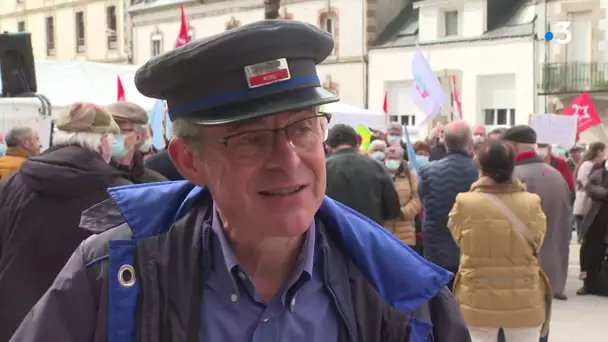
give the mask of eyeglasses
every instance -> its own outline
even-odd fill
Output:
[[[328,131],[328,124],[332,116],[327,113],[320,113],[317,115],[299,120],[280,128],[272,130],[272,129],[249,131],[227,136],[216,141],[224,144],[228,151],[233,157],[241,159],[250,158],[262,158],[271,153],[274,148],[276,139],[277,133],[284,133],[287,139],[296,150],[303,151],[309,150],[327,139]]]

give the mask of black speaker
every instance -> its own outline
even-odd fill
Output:
[[[2,85],[2,96],[9,97],[24,93],[37,92],[37,87],[35,71],[35,66],[32,48],[30,33],[6,33],[0,33],[0,70]]]

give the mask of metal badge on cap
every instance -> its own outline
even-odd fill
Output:
[[[291,77],[287,61],[285,58],[269,61],[244,67],[249,88],[255,88],[268,85],[279,82],[289,80]]]

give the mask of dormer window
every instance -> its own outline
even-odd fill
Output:
[[[445,25],[445,36],[447,37],[454,36],[458,36],[459,34],[459,12],[457,11],[447,11],[444,13]]]

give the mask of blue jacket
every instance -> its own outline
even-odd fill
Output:
[[[170,233],[174,222],[181,222],[199,206],[210,208],[212,201],[209,191],[186,182],[166,182],[145,184],[109,189],[115,205],[121,210],[118,214],[100,204],[96,211],[123,220],[123,225],[109,230],[84,242],[67,264],[51,288],[23,322],[12,341],[40,342],[49,340],[83,342],[91,339],[77,336],[101,336],[93,341],[127,342],[136,341],[139,307],[142,303],[141,287],[144,282],[145,272],[137,271],[140,281],[132,286],[125,286],[116,275],[127,265],[139,265],[147,252],[151,249],[143,246],[148,245],[162,252],[154,257],[164,260],[163,265],[171,262],[162,239]],[[324,225],[334,228],[348,254],[356,263],[365,277],[372,283],[381,297],[392,306],[405,313],[412,313],[440,293],[445,297],[444,286],[452,277],[451,273],[423,259],[385,230],[368,219],[346,207],[326,197],[316,216]],[[447,295],[449,304],[438,314],[431,314],[451,327],[445,333],[454,335],[454,325],[466,330],[457,306],[451,295]],[[412,328],[411,341],[419,342],[426,341],[431,329],[430,323],[414,318],[410,321]],[[108,280],[107,308],[91,303],[91,297],[105,297],[99,294],[94,294],[99,286],[94,283],[100,279]],[[86,216],[82,215],[84,223],[93,223],[94,228],[103,230],[104,226],[111,226],[117,222],[105,217]],[[70,316],[70,312],[61,306],[71,307],[75,301],[79,303],[78,315]],[[95,255],[90,246],[95,245],[94,250],[99,250],[100,240],[106,248],[104,253]],[[181,228],[200,232],[199,226],[192,222]],[[188,281],[176,281],[175,286],[184,286],[187,291],[192,288]],[[172,258],[190,251],[174,251],[175,247],[169,251]],[[101,264],[107,264],[106,271],[100,271],[95,268]],[[204,238],[195,242],[187,240],[193,246],[200,245]],[[121,232],[125,226],[129,228],[129,235]],[[90,305],[95,314],[90,314],[86,308]],[[468,341],[468,337],[460,338],[456,342]],[[162,271],[174,271],[175,265]],[[107,336],[97,331],[107,329]],[[174,238],[170,238],[165,242],[172,243]],[[100,316],[107,316],[106,323]],[[67,297],[61,293],[71,293]]]
[[[424,253],[425,258],[438,265],[452,269],[457,268],[459,263],[459,250],[447,226],[448,215],[454,205],[456,196],[462,192],[468,192],[471,186],[478,178],[478,171],[469,155],[462,152],[450,152],[447,156],[439,160],[433,161],[421,167],[419,174],[420,178],[419,187],[420,198],[423,203],[424,216],[422,225]]]

